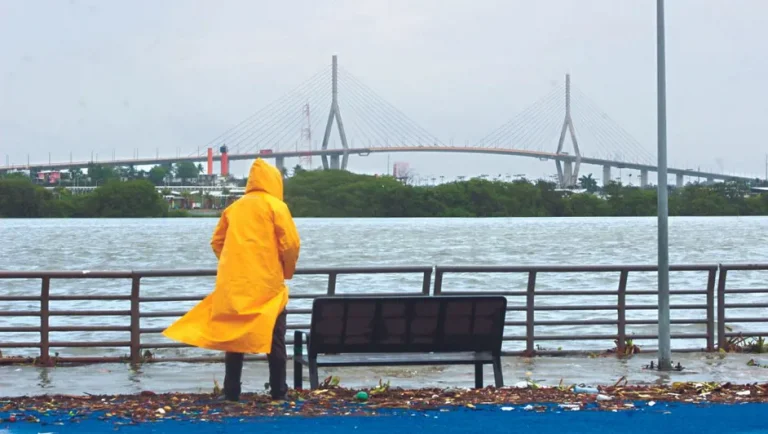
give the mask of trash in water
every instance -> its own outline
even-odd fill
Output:
[[[574,393],[577,393],[597,394],[600,392],[599,391],[596,387],[581,385],[573,387],[575,388],[573,389]]]

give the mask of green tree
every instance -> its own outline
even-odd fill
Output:
[[[164,184],[165,179],[168,174],[168,172],[166,168],[162,166],[155,166],[150,169],[148,174],[148,178],[154,185],[159,186]]]
[[[184,162],[176,163],[175,169],[175,173],[177,177],[181,179],[184,184],[190,179],[196,179],[200,172],[199,168],[193,162]]]
[[[89,163],[87,168],[88,176],[93,184],[99,185],[111,180],[119,178],[118,173],[111,167],[98,164],[94,163]]]
[[[159,217],[167,215],[168,207],[156,190],[152,183],[144,180],[134,180],[125,182],[111,181],[97,188],[94,192],[87,196],[82,206],[78,211],[79,216],[86,217]]]
[[[52,213],[53,203],[53,195],[47,190],[40,186],[36,185],[27,177],[7,177],[0,180],[0,217],[22,218],[39,217],[49,217]]]
[[[579,183],[581,188],[585,189],[590,193],[596,193],[599,189],[597,181],[593,178],[591,173],[584,176],[579,177]]]

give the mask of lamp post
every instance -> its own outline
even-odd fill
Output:
[[[657,84],[658,172],[658,311],[658,370],[672,370],[671,356],[670,327],[669,286],[668,222],[667,156],[666,109],[665,45],[664,0],[657,0]]]

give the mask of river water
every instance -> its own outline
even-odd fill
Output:
[[[654,218],[537,218],[528,219],[296,219],[303,240],[300,267],[399,265],[552,265],[653,264],[656,259],[656,223]],[[1,270],[114,270],[215,268],[216,262],[208,244],[216,219],[0,220]],[[670,223],[670,262],[678,264],[740,262],[768,262],[768,218],[671,218]],[[421,277],[415,275],[339,276],[338,293],[420,291]],[[616,290],[618,273],[600,275],[578,274],[542,274],[537,280],[537,290]],[[524,290],[527,277],[523,275],[447,275],[443,290]],[[213,278],[142,279],[143,296],[176,295],[204,295],[212,289]],[[51,294],[130,294],[130,281],[88,280],[53,280]],[[616,319],[615,311],[537,311],[537,320]],[[616,296],[566,296],[536,298],[542,305],[616,304]],[[51,317],[51,325],[129,325],[126,317]],[[615,326],[536,327],[536,334],[554,335],[615,333]],[[72,333],[52,332],[51,341],[128,340],[128,333]],[[52,301],[50,309],[128,309],[128,302]],[[539,342],[543,348],[604,350],[613,347],[612,341],[567,341]],[[704,289],[707,277],[705,273],[672,273],[672,289]],[[325,277],[300,276],[291,283],[292,294],[324,292],[326,285]],[[39,281],[0,280],[2,294],[39,295]],[[765,272],[745,272],[729,275],[729,287],[765,287]],[[650,290],[656,288],[655,273],[634,273],[630,275],[628,290]],[[125,355],[128,348],[56,349],[63,355]],[[195,303],[144,303],[142,311],[185,310]],[[0,333],[0,342],[37,342],[37,333]],[[38,325],[35,317],[16,318],[0,317],[0,327]],[[17,302],[0,304],[0,310],[38,310],[38,302]],[[197,349],[158,349],[157,356],[206,354]],[[704,304],[704,295],[673,296],[672,303]],[[655,319],[656,310],[628,310],[627,319]],[[703,333],[704,324],[692,325],[673,325],[673,333]],[[673,318],[704,319],[704,310],[673,311]],[[170,318],[143,318],[142,327],[165,327],[174,319]],[[672,348],[702,348],[705,340],[675,340]],[[627,296],[628,304],[655,304],[656,296]],[[765,301],[766,296],[752,294],[729,298],[729,302]],[[655,332],[655,325],[629,326],[628,333],[647,334]],[[160,334],[143,335],[143,343],[166,342]],[[308,324],[309,316],[289,315],[291,324]],[[521,350],[523,342],[505,342],[505,350]],[[5,350],[6,355],[35,354],[35,350]],[[524,320],[523,312],[509,312],[508,321]],[[507,327],[507,334],[524,335],[523,327]],[[290,307],[309,307],[308,300],[293,300]],[[510,297],[510,306],[523,306],[525,299]],[[740,316],[768,313],[754,308]],[[639,344],[655,347],[651,340]]]

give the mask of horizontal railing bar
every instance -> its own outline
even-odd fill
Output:
[[[33,343],[35,342],[0,342],[0,348],[40,348],[41,344],[39,342]]]
[[[595,325],[614,325],[618,324],[618,320],[581,320],[583,321],[575,320],[568,321],[554,320],[547,320],[543,321],[534,321],[534,326],[540,326],[544,327],[551,326],[562,326]],[[522,325],[526,325],[525,321],[521,321]]]
[[[764,317],[741,317],[731,318],[729,317],[724,320],[728,323],[736,323],[759,322],[764,322],[768,323],[768,318]]]
[[[766,289],[727,289],[725,290],[725,294],[759,294],[768,293],[768,288],[764,288]]]
[[[175,342],[163,342],[159,343],[142,343],[140,346],[141,349],[162,349],[185,348],[195,348],[192,346],[187,344]],[[293,345],[294,342],[293,339],[286,339],[286,345]],[[186,360],[184,357],[180,360]],[[164,358],[163,360],[168,360]],[[221,360],[223,361],[223,357]]]
[[[52,295],[47,298],[52,301],[128,301],[131,299],[130,295],[63,295]]]
[[[295,275],[304,275],[353,274],[386,274],[409,273],[431,273],[435,267],[431,266],[422,265],[420,266],[384,266],[362,267],[328,267],[306,268],[300,268],[296,270]]]
[[[41,301],[42,298],[39,296],[16,296],[10,295],[12,296],[0,296],[0,302],[12,302],[33,301]]]
[[[49,326],[49,332],[126,332],[130,331],[130,326]],[[25,332],[41,332],[41,327],[0,327],[0,333]]]
[[[522,297],[528,294],[524,291],[487,291],[483,290],[473,291],[459,291],[447,290],[441,289],[440,295],[447,296],[497,296],[518,297]]]
[[[0,333],[6,333],[25,332],[23,333],[30,332],[40,332],[40,328],[39,326],[37,327],[0,327]]]
[[[708,290],[684,289],[678,290],[670,290],[669,293],[671,295],[706,295]],[[635,295],[639,296],[644,295],[658,295],[658,290],[625,290],[626,295]]]
[[[39,311],[0,311],[0,317],[39,317],[42,313]]]
[[[104,271],[0,271],[0,279],[39,279],[43,278],[60,279],[88,279],[93,278],[116,279],[172,277],[212,277],[216,275],[216,269],[179,269],[169,270],[158,269],[154,270]],[[325,267],[303,268],[297,269],[295,275],[302,275],[385,274],[414,273],[431,273],[434,266],[385,266],[363,267]]]
[[[705,304],[673,304],[668,307],[672,310],[700,310],[707,309],[708,306]],[[659,306],[653,305],[627,305],[625,308],[628,310],[657,310]]]
[[[49,314],[51,316],[130,316],[131,313],[130,310],[61,310],[59,311],[50,311]]]
[[[732,304],[727,303],[723,305],[726,308],[739,308],[743,309],[752,308],[768,308],[768,303],[730,303]]]
[[[104,347],[130,347],[130,341],[104,341],[82,342],[63,341],[61,342],[50,342],[50,347],[65,348],[81,348]]]
[[[127,326],[50,326],[49,329],[50,332],[129,332],[131,327]]]
[[[651,272],[658,271],[658,267],[654,265],[594,265],[572,266],[549,265],[527,266],[468,266],[435,266],[435,273],[514,273],[537,272],[542,273],[555,272],[559,273],[616,272],[628,271],[643,272]],[[690,265],[674,265],[670,266],[670,271],[716,271],[719,265],[713,264],[692,264]]]
[[[561,335],[536,335],[536,341],[552,341],[575,340],[614,340],[618,339],[618,335],[612,335],[608,334],[606,335],[571,335],[567,336]],[[673,334],[669,337],[673,339],[702,339],[708,336],[705,334]],[[644,334],[637,334],[635,335],[626,335],[627,338],[635,340],[658,339],[658,335]]]
[[[39,279],[43,278],[60,279],[128,279],[133,276],[130,271],[91,271],[86,270],[82,271],[0,271],[0,279]]]
[[[729,332],[725,333],[726,338],[727,337],[768,337],[768,331],[755,331],[757,332],[749,331],[745,331],[743,332]]]
[[[705,319],[673,319],[669,321],[672,324],[688,325],[703,324],[707,324],[708,321]],[[658,320],[627,320],[625,323],[628,325],[654,325],[658,324]]]
[[[193,301],[197,302],[202,301],[205,297],[205,295],[197,295],[193,296],[186,296],[164,297],[140,297],[138,302],[144,302],[148,303],[157,302],[178,302]]]
[[[534,290],[535,296],[591,296],[595,295],[600,296],[617,296],[619,291],[613,290]],[[460,291],[442,290],[440,295],[449,295],[466,296],[479,295],[496,296],[523,297],[527,295],[527,291]],[[707,290],[670,290],[670,295],[707,295]],[[625,295],[657,295],[659,291],[628,290]]]
[[[720,269],[727,271],[750,271],[752,270],[757,271],[764,271],[768,270],[768,263],[760,264],[745,264],[734,263],[730,264],[720,264]]]

